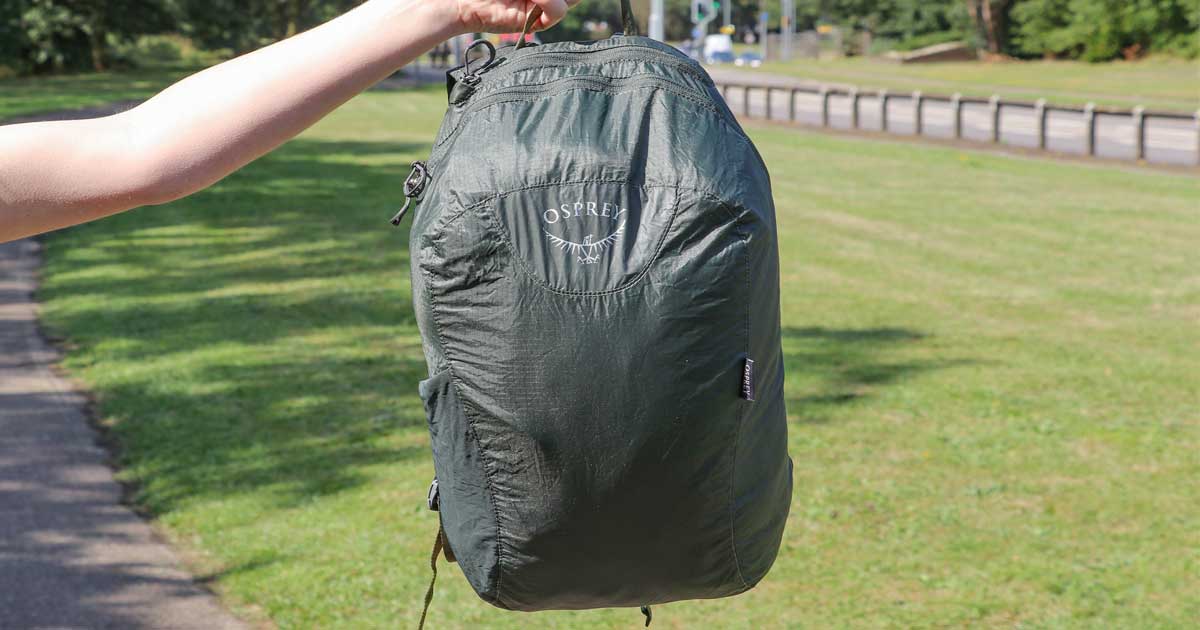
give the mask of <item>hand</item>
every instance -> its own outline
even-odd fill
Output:
[[[457,7],[458,19],[464,32],[520,33],[532,8],[537,5],[544,12],[534,27],[535,31],[545,30],[558,22],[565,16],[568,9],[578,4],[582,0],[448,0]]]

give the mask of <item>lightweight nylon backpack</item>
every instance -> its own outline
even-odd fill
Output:
[[[441,529],[433,560],[443,545],[483,601],[514,611],[638,607],[681,600],[732,596],[751,589],[766,575],[777,554],[790,504],[792,480],[784,405],[776,225],[767,168],[700,65],[668,46],[642,37],[619,35],[603,41],[506,48],[449,72],[449,108],[427,164],[416,163],[404,189],[409,201],[420,200],[411,229],[413,302],[431,377],[418,385],[427,412],[436,476],[428,503],[439,512]],[[635,30],[625,1],[626,33]]]

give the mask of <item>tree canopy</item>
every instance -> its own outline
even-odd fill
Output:
[[[1194,0],[796,0],[798,30],[804,30],[827,24],[869,34],[884,46],[910,47],[936,41],[962,40],[992,53],[1028,57],[1046,56],[1100,61],[1159,52],[1194,58],[1200,54],[1200,9]],[[119,60],[115,52],[141,35],[169,32],[184,34],[202,47],[242,53],[307,29],[359,4],[363,0],[0,0],[0,65],[20,73],[102,70]],[[595,37],[597,24],[619,25],[619,0],[588,0],[577,6],[559,26],[542,35],[547,41]],[[753,28],[764,6],[770,15],[772,28],[780,27],[779,1],[717,0],[731,3],[733,23],[741,29]],[[691,35],[691,0],[666,0],[668,40],[683,40]],[[644,22],[648,2],[636,3]]]

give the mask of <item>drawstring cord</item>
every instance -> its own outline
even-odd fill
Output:
[[[430,566],[432,573],[432,577],[425,596],[424,605],[418,628],[418,630],[423,630],[426,622],[428,612],[432,602],[437,578],[437,561],[443,550],[445,535],[443,527],[439,524],[439,528],[430,559]]]

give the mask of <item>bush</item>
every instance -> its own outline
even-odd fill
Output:
[[[1172,51],[1195,57],[1197,47],[1196,32],[1200,25],[1200,14],[1194,8],[1194,0],[1020,0],[1011,11],[1014,35],[1013,42],[1016,53],[1027,56],[1057,56],[1078,58],[1094,62],[1111,60],[1122,56],[1136,57],[1147,51]]]
[[[138,67],[155,67],[181,65],[194,66],[211,65],[220,61],[230,55],[217,52],[200,50],[191,39],[180,35],[146,35],[116,47],[116,54],[124,63]]]

